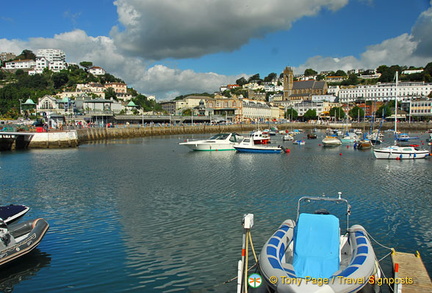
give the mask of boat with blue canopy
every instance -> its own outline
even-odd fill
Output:
[[[361,290],[366,290],[370,292],[379,292],[379,287],[369,280],[380,277],[379,266],[367,232],[363,226],[359,225],[348,226],[351,207],[346,199],[342,198],[340,192],[338,198],[322,197],[303,197],[298,200],[297,219],[286,219],[264,245],[259,256],[259,267],[261,275],[269,292],[357,292]],[[340,219],[326,210],[319,210],[314,213],[306,213],[300,211],[302,204],[308,202],[342,204],[346,205],[346,231],[341,234]]]

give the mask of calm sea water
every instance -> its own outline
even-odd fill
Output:
[[[241,255],[242,230],[241,221],[244,213],[254,213],[255,225],[251,232],[257,251],[284,219],[295,217],[297,200],[302,196],[336,196],[340,190],[352,205],[351,223],[362,224],[376,240],[384,245],[408,252],[420,251],[428,271],[432,273],[432,231],[431,212],[432,160],[398,161],[375,160],[371,151],[358,151],[348,147],[324,148],[319,145],[323,134],[316,140],[307,140],[305,146],[297,146],[289,142],[283,142],[292,151],[288,154],[241,154],[233,152],[193,152],[177,144],[190,136],[155,137],[127,140],[114,140],[81,146],[77,149],[35,150],[0,153],[1,204],[26,204],[32,208],[25,218],[44,217],[50,224],[50,229],[38,249],[22,259],[3,268],[0,273],[0,291],[12,292],[234,292],[236,282],[223,283],[237,275],[237,262]],[[374,243],[378,257],[384,257],[388,251]],[[389,269],[388,257],[382,262],[385,269]],[[282,144],[281,137],[275,137],[275,143]]]

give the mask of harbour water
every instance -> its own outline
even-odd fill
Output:
[[[274,143],[289,146],[290,154],[250,154],[231,152],[193,152],[177,144],[188,138],[201,138],[209,135],[178,135],[107,141],[83,145],[76,149],[49,149],[5,152],[0,154],[1,204],[24,204],[32,207],[25,219],[43,217],[50,223],[50,229],[38,248],[24,258],[3,268],[0,273],[0,291],[8,292],[235,292],[236,281],[224,283],[237,275],[237,262],[241,256],[243,213],[255,214],[255,225],[251,232],[255,247],[259,251],[266,240],[284,219],[295,217],[297,200],[302,196],[336,196],[339,190],[352,206],[351,224],[362,224],[374,238],[383,245],[407,252],[419,251],[430,275],[432,271],[431,170],[432,160],[398,161],[376,160],[370,150],[360,151],[349,147],[323,148],[320,143],[324,133],[320,133],[317,140],[307,140],[305,145],[299,146],[283,141],[280,136],[273,138]],[[373,242],[378,257],[384,257],[389,251]],[[383,260],[384,270],[390,271],[389,256]],[[422,141],[427,136],[420,134]]]

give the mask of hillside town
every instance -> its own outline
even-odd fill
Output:
[[[221,85],[218,91],[211,94],[193,94],[167,101],[157,101],[163,111],[147,111],[134,102],[135,97],[124,82],[108,82],[104,83],[92,82],[77,84],[73,90],[64,89],[53,95],[46,95],[35,100],[30,99],[20,100],[20,114],[26,117],[37,114],[49,119],[53,127],[71,120],[86,123],[110,124],[121,123],[143,124],[152,121],[173,122],[246,123],[300,119],[309,111],[314,111],[317,120],[332,120],[331,109],[340,107],[346,115],[355,106],[363,110],[363,117],[355,117],[360,120],[371,116],[384,104],[397,98],[401,106],[397,119],[405,120],[430,119],[432,115],[432,83],[418,82],[395,82],[363,84],[344,86],[339,84],[353,74],[364,80],[380,78],[380,73],[375,69],[353,69],[346,75],[336,76],[327,71],[314,75],[294,74],[293,68],[287,66],[280,76],[275,75],[271,81],[251,80],[241,85],[237,84]],[[66,54],[60,49],[40,49],[35,53],[36,59],[17,59],[13,53],[4,52],[0,54],[1,70],[9,72],[23,71],[30,75],[42,74],[46,69],[56,73],[66,69],[72,64],[66,62]],[[89,66],[85,71],[95,76],[104,76],[107,72],[99,66]],[[424,69],[405,69],[400,75],[420,74]],[[112,91],[115,97],[106,98],[107,91]],[[288,110],[295,111],[297,117],[291,117]],[[156,103],[156,96],[145,97]]]

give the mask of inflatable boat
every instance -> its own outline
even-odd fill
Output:
[[[43,218],[33,220],[29,220],[21,223],[15,223],[10,225],[6,225],[3,220],[0,220],[0,266],[10,262],[28,253],[38,246],[41,241],[48,230],[49,225]]]
[[[259,259],[260,272],[270,292],[318,292],[322,293],[331,292],[378,292],[379,288],[373,284],[373,279],[379,277],[380,273],[374,251],[364,227],[357,225],[349,226],[350,205],[346,199],[341,198],[341,193],[338,198],[318,197],[303,197],[298,200],[297,220],[289,219],[284,221],[276,231],[268,240],[263,247]],[[347,225],[346,233],[341,234],[339,218],[324,210],[320,210],[315,213],[300,213],[300,207],[303,202],[329,201],[339,204],[346,203]]]

